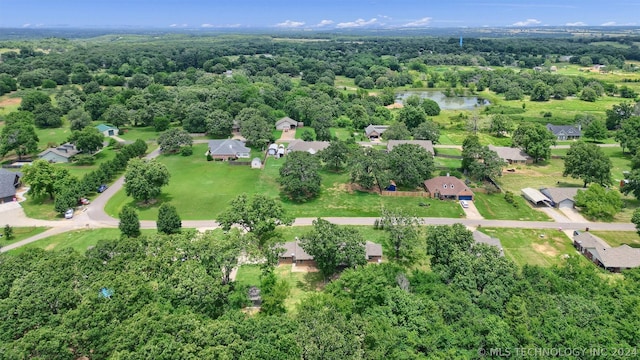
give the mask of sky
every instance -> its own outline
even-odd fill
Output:
[[[595,26],[640,26],[640,0],[478,0],[386,0],[173,0],[0,0],[0,27],[24,28],[35,27],[82,27],[201,28],[234,28],[325,29],[460,27]]]

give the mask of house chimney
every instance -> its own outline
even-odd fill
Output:
[[[449,172],[447,172],[446,175],[448,178],[450,176]]]

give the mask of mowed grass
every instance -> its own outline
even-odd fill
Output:
[[[508,167],[516,172],[508,172],[504,171],[503,174],[497,181],[504,190],[512,191],[516,195],[520,194],[522,188],[530,187],[538,189],[545,187],[581,187],[584,183],[579,179],[574,179],[570,177],[563,177],[564,163],[563,159],[552,159],[537,164],[525,165],[516,165]]]
[[[349,173],[334,173],[321,170],[322,182],[321,193],[319,197],[306,203],[296,204],[280,194],[278,181],[279,169],[286,160],[269,158],[262,170],[252,169],[247,166],[232,166],[225,162],[206,161],[205,157],[197,154],[204,154],[207,144],[195,144],[193,156],[185,157],[179,155],[161,156],[157,159],[167,166],[171,174],[170,184],[163,188],[162,194],[156,203],[146,206],[136,203],[121,190],[108,203],[105,210],[108,214],[115,217],[127,203],[138,207],[140,219],[155,220],[161,202],[172,202],[183,220],[199,220],[214,219],[226,209],[232,199],[241,194],[260,194],[279,199],[291,216],[298,217],[361,217],[380,216],[381,207],[402,208],[420,217],[464,217],[456,203],[417,197],[384,197],[374,193],[351,190],[348,185]],[[420,207],[421,203],[430,205]]]
[[[624,178],[623,171],[629,171],[631,168],[631,161],[632,155],[628,153],[623,153],[621,147],[601,147],[602,152],[611,160],[612,166],[611,173],[613,181],[617,183]],[[555,156],[566,156],[569,149],[552,149],[551,154]],[[553,164],[560,166],[560,171],[564,171],[564,160],[560,160],[560,164],[555,163]]]
[[[601,238],[607,242],[610,246],[615,247],[625,244],[636,248],[640,248],[640,237],[637,232],[627,231],[590,231],[595,235]]]
[[[49,229],[48,227],[13,227],[13,237],[11,240],[7,240],[5,236],[0,237],[0,247],[2,247],[22,240],[39,234]],[[3,230],[5,225],[2,225],[0,219],[0,234],[4,234]]]
[[[120,129],[118,137],[128,141],[134,141],[138,139],[141,139],[145,141],[151,141],[156,140],[159,134],[152,125],[147,127],[129,127]]]
[[[497,228],[483,228],[477,229],[488,235],[500,239],[502,245],[506,256],[512,260],[520,266],[529,265],[534,265],[546,267],[562,263],[562,256],[567,254],[571,255],[576,253],[571,241],[563,231],[546,229],[542,230],[535,229]]]
[[[65,119],[62,126],[58,128],[47,128],[41,129],[36,127],[36,133],[39,140],[38,147],[41,151],[46,149],[54,144],[59,145],[67,142],[67,140],[71,134],[71,130],[67,121]]]
[[[529,221],[550,221],[551,219],[545,214],[532,208],[523,197],[514,194],[514,200],[518,207],[515,207],[511,204],[507,203],[504,198],[504,194],[490,194],[476,193],[474,203],[481,215],[486,219],[516,220]]]
[[[61,250],[69,247],[81,253],[85,252],[89,246],[95,246],[101,240],[112,240],[120,238],[120,230],[116,228],[98,228],[100,229],[80,230],[72,231],[59,234],[45,238],[10,251],[9,254],[19,254],[31,248],[40,248],[48,251],[53,250]],[[156,229],[141,229],[142,235],[156,233]]]

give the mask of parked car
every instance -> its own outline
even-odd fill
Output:
[[[90,201],[86,198],[80,198],[79,201],[79,205],[89,205],[90,203]]]
[[[74,210],[70,208],[68,209],[67,209],[64,215],[65,219],[69,219],[73,218],[74,212]]]
[[[97,192],[100,193],[104,192],[108,187],[106,184],[103,184],[98,187]]]
[[[461,199],[460,204],[463,208],[468,208],[469,206],[468,202],[464,200],[462,200]]]

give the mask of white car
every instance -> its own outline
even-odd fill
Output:
[[[461,199],[460,204],[463,208],[468,208],[469,206],[470,205],[466,202],[468,201],[462,200]]]
[[[65,219],[69,219],[73,218],[74,212],[74,210],[70,208],[68,209],[67,209],[64,215]]]

